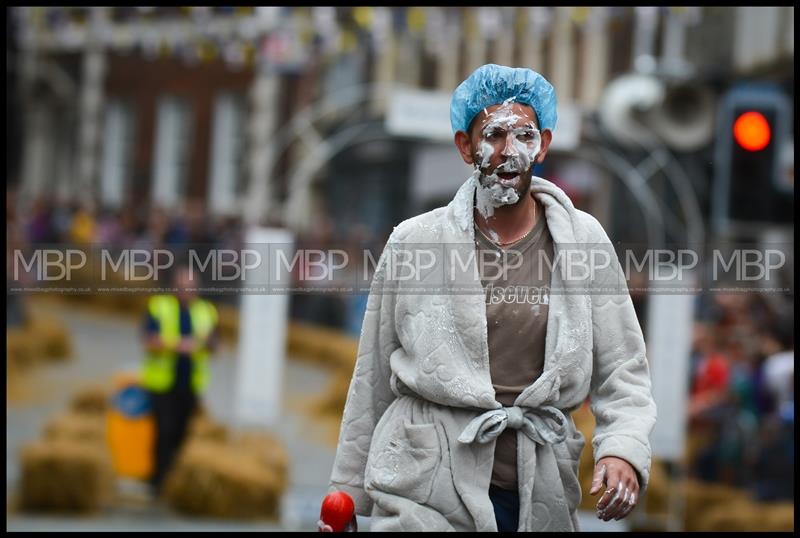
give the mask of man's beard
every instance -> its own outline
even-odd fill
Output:
[[[489,173],[483,162],[477,158],[473,161],[481,164],[476,166],[472,176],[477,180],[476,199],[476,206],[480,213],[487,219],[493,215],[496,208],[506,205],[513,205],[519,203],[529,191],[532,179],[532,167],[530,163],[526,170],[521,167],[524,163],[517,159],[512,158],[500,165]],[[499,174],[512,174],[516,174],[514,178],[503,179]]]

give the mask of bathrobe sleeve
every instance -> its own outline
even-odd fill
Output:
[[[596,272],[591,292],[593,335],[593,370],[590,388],[590,406],[596,420],[593,445],[595,463],[603,457],[614,456],[628,461],[638,474],[640,488],[643,492],[649,480],[651,458],[650,435],[656,421],[656,406],[651,393],[651,382],[643,335],[628,290],[624,275],[610,240],[600,224],[592,218],[592,244],[588,247],[608,253],[609,266]]]
[[[387,261],[392,248],[391,237],[378,262],[371,286],[361,333],[355,367],[346,401],[335,459],[330,481],[330,491],[344,491],[354,499],[358,515],[370,516],[373,503],[365,491],[364,479],[367,460],[375,427],[383,414],[395,397],[390,387],[390,371],[389,358],[392,352],[400,347],[395,328],[394,313],[396,290],[387,280]]]

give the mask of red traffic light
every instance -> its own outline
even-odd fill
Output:
[[[743,148],[749,151],[759,151],[765,148],[769,144],[771,137],[771,129],[769,123],[762,113],[753,111],[750,111],[740,114],[733,126],[733,132],[736,142]]]

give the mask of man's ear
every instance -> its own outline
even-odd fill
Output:
[[[542,163],[547,153],[549,146],[552,141],[552,133],[550,129],[544,129],[541,134],[541,148],[539,153],[535,161],[537,163]]]
[[[469,138],[468,134],[463,131],[457,131],[454,136],[454,142],[464,162],[469,165],[474,164],[471,148],[470,138]]]

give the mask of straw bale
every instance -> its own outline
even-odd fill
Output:
[[[269,434],[254,432],[246,432],[237,436],[232,445],[247,454],[266,467],[274,471],[279,481],[279,487],[282,491],[288,484],[288,477],[289,457],[282,443],[274,436]]]
[[[345,373],[341,371],[337,371],[329,382],[325,390],[320,397],[313,401],[310,406],[312,413],[322,417],[331,417],[341,419],[343,412],[351,380],[352,373]]]
[[[792,532],[794,529],[794,502],[770,503],[772,504],[761,503],[760,506],[763,516],[762,525],[760,530],[766,532]]]
[[[22,328],[12,328],[7,330],[7,359],[9,369],[21,371],[26,370],[35,364],[36,360],[39,355],[39,342],[32,338],[26,330]]]
[[[230,341],[235,341],[238,339],[239,325],[239,315],[238,310],[236,307],[229,305],[218,305],[218,325],[220,337],[225,340]]]
[[[195,440],[188,443],[181,452],[175,465],[165,482],[164,495],[167,501],[174,509],[188,514],[230,518],[276,518],[278,514],[279,500],[285,485],[278,469],[266,465],[263,458],[259,458],[240,446],[224,445],[214,442]]]
[[[188,431],[188,438],[191,439],[225,442],[228,437],[228,430],[226,426],[214,420],[208,414],[200,413],[194,416],[191,420]]]
[[[83,388],[74,395],[70,403],[70,408],[73,412],[81,414],[96,415],[104,416],[110,407],[110,392],[104,385],[95,385]]]
[[[104,416],[100,415],[71,412],[67,412],[50,419],[44,430],[44,437],[48,440],[60,440],[99,445],[106,449],[106,421]]]
[[[749,502],[749,496],[746,491],[719,484],[705,483],[689,479],[682,487],[685,501],[685,530],[695,530],[701,528],[710,514],[719,507],[723,507],[723,511],[734,505],[739,505]]]
[[[53,317],[41,316],[32,316],[31,322],[27,332],[33,340],[39,342],[40,356],[45,359],[57,360],[70,358],[71,354],[71,339],[66,329],[61,321]]]
[[[113,472],[111,460],[106,452],[97,445],[65,440],[46,440],[32,442],[22,448],[20,455],[21,461],[21,473],[19,497],[20,509],[28,511],[93,512],[105,506],[112,497],[113,489]]]

